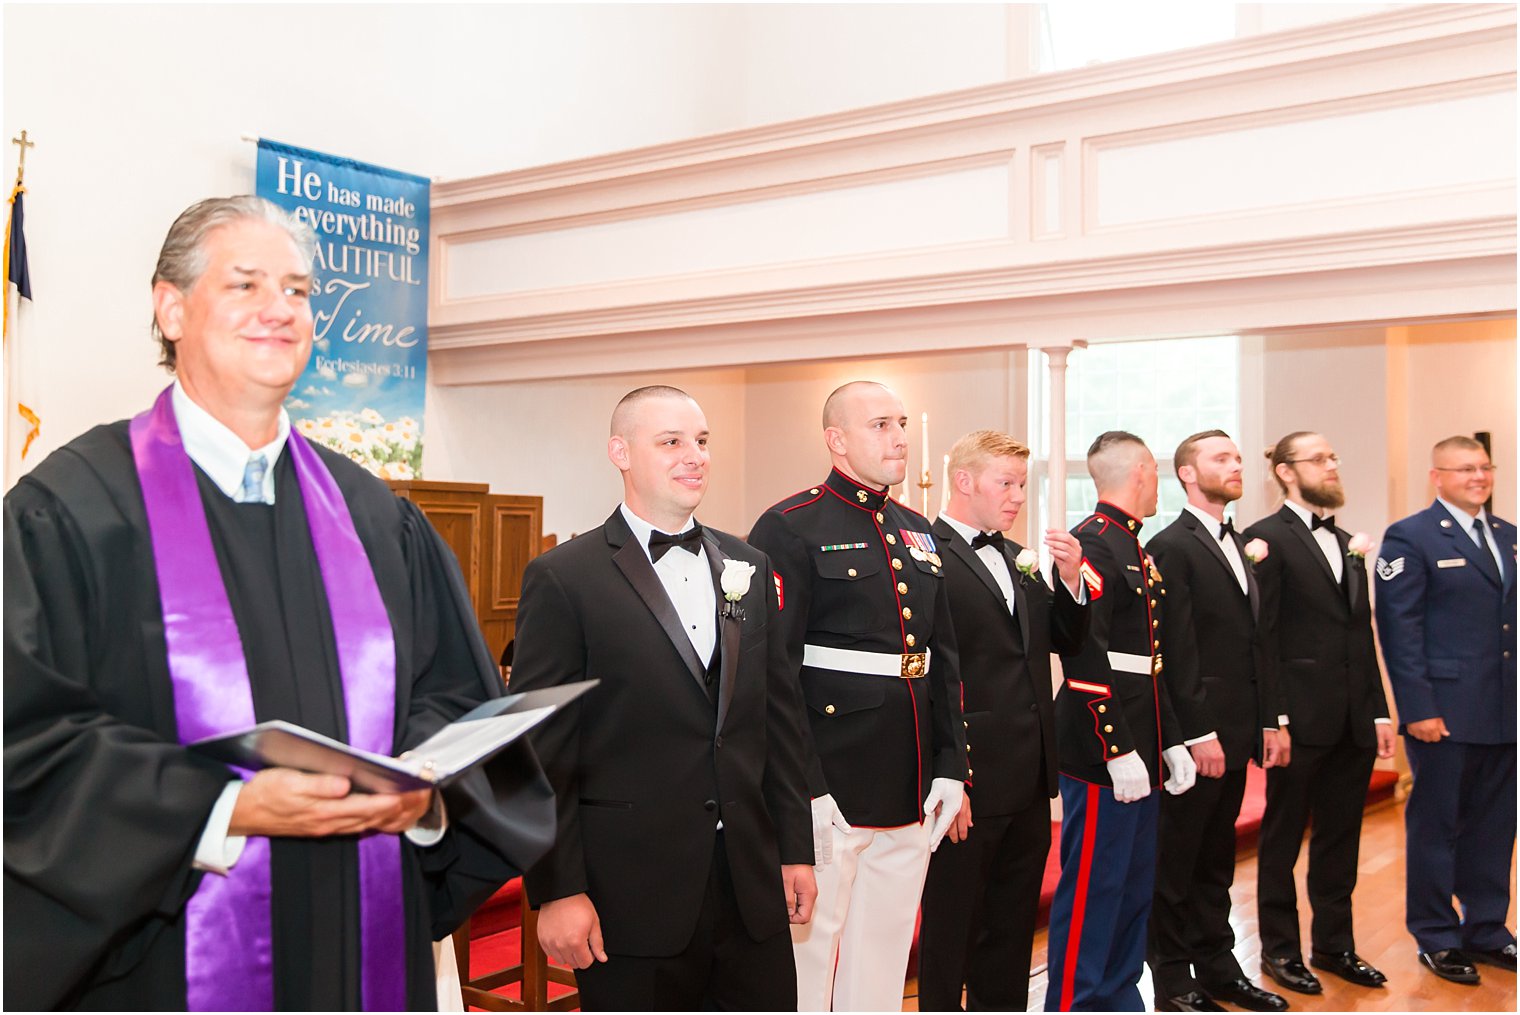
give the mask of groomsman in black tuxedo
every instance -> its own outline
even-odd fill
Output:
[[[608,455],[623,476],[624,500],[605,524],[535,559],[527,568],[518,616],[513,691],[525,691],[594,677],[602,683],[533,738],[555,790],[558,824],[555,847],[525,878],[529,900],[541,909],[537,931],[550,960],[575,967],[583,1005],[588,1010],[792,1010],[797,997],[789,923],[807,923],[815,900],[810,808],[804,779],[800,696],[789,666],[770,565],[765,555],[731,535],[698,525],[693,516],[708,483],[708,427],[699,405],[678,389],[655,385],[625,395],[613,415]]]
[[[960,656],[964,714],[972,770],[960,821],[950,827],[949,840],[932,857],[923,896],[920,946],[919,1009],[926,1011],[959,1010],[964,985],[967,1011],[1025,1010],[1031,954],[1042,878],[1050,845],[1050,801],[1058,789],[1050,653],[1079,651],[1087,628],[1085,589],[1078,573],[1082,554],[1076,538],[1059,528],[1045,532],[1057,576],[1054,591],[1039,576],[1037,553],[1003,537],[1023,506],[1030,448],[1006,434],[985,430],[966,434],[951,449],[949,459],[950,501],[931,529],[940,546]]]
[[[1332,512],[1344,504],[1338,457],[1322,434],[1296,431],[1280,440],[1269,455],[1275,477],[1285,497],[1283,508],[1246,529],[1246,540],[1262,539],[1268,549],[1256,571],[1261,593],[1259,623],[1266,646],[1262,676],[1280,689],[1293,740],[1291,764],[1268,771],[1265,810],[1258,848],[1258,909],[1263,969],[1283,986],[1301,993],[1321,993],[1321,983],[1303,964],[1294,870],[1305,830],[1312,821],[1307,890],[1312,910],[1310,965],[1362,986],[1383,987],[1386,977],[1355,954],[1352,911],[1365,797],[1375,757],[1392,758],[1395,742],[1374,648],[1365,559],[1371,540],[1337,528]]]
[[[1247,979],[1232,951],[1235,942],[1229,919],[1236,847],[1235,828],[1243,797],[1248,763],[1253,759],[1268,770],[1288,759],[1287,733],[1279,731],[1278,692],[1270,682],[1275,670],[1258,662],[1265,645],[1259,635],[1260,596],[1248,547],[1224,512],[1242,493],[1242,458],[1236,445],[1224,431],[1210,430],[1187,437],[1174,453],[1175,472],[1188,497],[1180,517],[1150,540],[1146,548],[1167,578],[1169,593],[1162,646],[1172,704],[1200,777],[1190,792],[1161,800],[1159,856],[1148,946],[1157,1010],[1218,1011],[1220,999],[1253,1011],[1283,1011],[1289,1006],[1281,996],[1260,989]]]

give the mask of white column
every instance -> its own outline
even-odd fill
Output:
[[[1050,396],[1048,405],[1047,430],[1049,441],[1047,465],[1049,515],[1045,525],[1055,528],[1065,529],[1066,505],[1065,489],[1066,475],[1066,380],[1067,364],[1070,348],[1046,348]]]

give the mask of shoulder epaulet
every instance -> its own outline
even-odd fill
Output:
[[[819,486],[803,490],[777,503],[771,510],[786,513],[818,502],[823,498],[823,487]]]
[[[1092,515],[1081,523],[1077,528],[1078,533],[1084,531],[1094,523],[1099,523],[1101,527],[1096,530],[1096,534],[1102,534],[1109,525],[1109,520],[1100,515]]]

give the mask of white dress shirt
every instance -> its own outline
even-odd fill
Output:
[[[1015,611],[1015,599],[1013,581],[1007,559],[995,545],[984,545],[974,550],[975,554],[987,567],[1003,595],[1008,612],[1012,615]],[[982,534],[980,530],[956,519],[942,511],[939,517],[970,544],[973,539]]]
[[[1340,547],[1333,530],[1323,527],[1313,530],[1310,510],[1290,499],[1284,502],[1311,532],[1311,536],[1319,546],[1331,568],[1337,584],[1342,580],[1345,566]],[[1315,512],[1318,517],[1325,516],[1322,509]]]
[[[1456,523],[1473,542],[1481,548],[1485,545],[1494,559],[1502,579],[1505,573],[1504,562],[1493,536],[1486,511],[1481,505],[1476,515],[1471,514],[1438,496],[1437,501],[1442,504],[1451,515]],[[1483,543],[1479,543],[1472,530],[1474,519],[1482,522]]]
[[[652,563],[655,571],[680,617],[683,629],[700,659],[705,665],[711,661],[716,645],[717,634],[716,623],[717,600],[710,567],[707,561],[705,548],[699,543],[695,554],[678,547],[670,547],[657,562],[653,560],[648,543],[655,526],[638,516],[624,503],[619,507],[634,537]],[[688,518],[678,532],[669,534],[677,535],[692,528],[692,519]]]
[[[235,501],[243,503],[242,488],[246,466],[251,456],[264,455],[266,462],[261,503],[275,503],[274,467],[286,445],[290,431],[290,420],[283,406],[279,413],[276,438],[266,445],[250,450],[241,438],[190,398],[177,379],[172,387],[171,402],[186,453],[220,491]],[[241,856],[247,837],[227,834],[243,781],[229,781],[212,809],[196,849],[193,862],[195,869],[226,875]],[[405,833],[414,844],[425,847],[436,844],[443,836],[447,823],[441,795],[434,793],[432,807],[417,826]]]

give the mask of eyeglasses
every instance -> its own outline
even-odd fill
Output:
[[[1482,465],[1469,465],[1457,468],[1443,467],[1434,467],[1436,471],[1451,472],[1468,479],[1480,474],[1491,477],[1497,470],[1497,466],[1490,464]]]
[[[1342,461],[1338,454],[1320,454],[1310,458],[1294,460],[1286,460],[1286,464],[1310,463],[1320,468],[1330,467],[1339,468]]]

